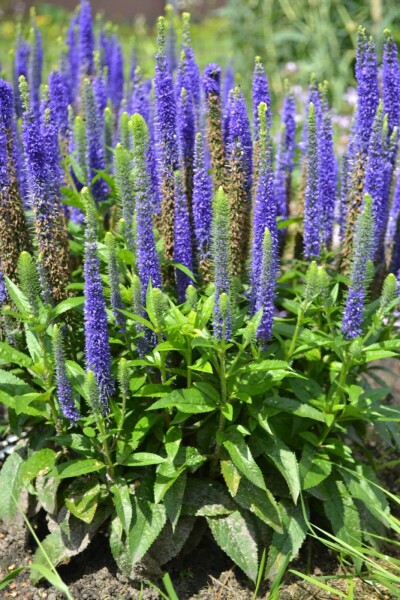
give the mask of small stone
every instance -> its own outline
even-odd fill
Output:
[[[13,564],[8,567],[8,571],[11,571],[15,569],[17,567],[15,566],[17,565]]]

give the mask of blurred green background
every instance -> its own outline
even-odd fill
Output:
[[[325,79],[330,81],[334,104],[339,110],[345,89],[354,84],[353,71],[357,25],[364,25],[376,38],[379,53],[381,49],[383,29],[389,27],[398,43],[400,34],[400,0],[347,0],[343,2],[336,0],[226,0],[222,7],[215,8],[215,0],[203,0],[209,4],[207,14],[202,20],[194,19],[192,30],[193,46],[201,68],[208,62],[217,61],[224,67],[231,62],[244,89],[248,94],[255,55],[261,56],[269,78],[273,97],[281,96],[285,77],[295,84],[306,85],[311,72],[320,80]],[[51,4],[38,2],[37,7],[37,21],[44,38],[46,62],[46,71],[56,65],[60,54],[60,43],[67,27],[67,15],[64,10]],[[128,58],[131,51],[135,46],[140,61],[146,70],[151,74],[155,49],[154,42],[154,27],[141,16],[130,22],[119,22],[118,29]],[[21,19],[21,9],[24,4],[14,0],[0,0],[0,10],[2,14],[0,25],[0,55],[4,73],[9,75],[17,21]],[[196,0],[175,0],[174,4],[182,10],[193,10],[196,16]],[[179,19],[176,18],[177,33],[179,41]]]

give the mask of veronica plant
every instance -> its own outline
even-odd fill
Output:
[[[307,536],[316,524],[341,542],[360,577],[379,580],[379,574],[364,569],[357,549],[399,529],[378,483],[377,460],[368,450],[366,432],[373,429],[387,448],[398,444],[399,410],[388,402],[389,390],[377,373],[377,360],[398,357],[399,186],[392,161],[397,148],[395,94],[397,73],[393,38],[386,34],[384,104],[375,97],[376,58],[373,43],[361,31],[356,66],[361,95],[370,85],[369,94],[358,105],[340,191],[336,175],[337,157],[325,87],[311,84],[303,148],[304,210],[299,214],[300,174],[295,161],[296,138],[294,98],[289,94],[284,102],[278,153],[271,135],[268,83],[258,60],[253,85],[256,109],[252,131],[244,98],[238,88],[231,89],[228,104],[221,100],[219,65],[209,64],[203,75],[204,99],[200,93],[186,14],[184,18],[183,63],[178,68],[178,93],[174,84],[171,48],[166,53],[164,20],[160,19],[153,95],[141,77],[122,85],[119,41],[102,32],[99,48],[114,48],[113,56],[95,56],[89,3],[84,0],[69,32],[69,63],[81,65],[74,82],[68,69],[50,77],[50,99],[44,89],[37,121],[24,78],[19,103],[13,101],[10,85],[0,85],[1,196],[16,211],[10,255],[0,242],[0,401],[7,409],[9,430],[26,434],[0,470],[0,519],[10,519],[24,486],[36,511],[45,510],[52,525],[43,545],[55,565],[79,553],[99,529],[108,530],[111,550],[118,567],[129,576],[153,561],[162,566],[198,535],[200,520],[220,546],[250,579],[272,578],[309,543]],[[31,204],[25,208],[18,198],[20,179],[13,179],[20,113]],[[106,111],[99,111],[95,81],[113,64],[105,89]],[[73,101],[68,110],[59,93],[64,77]],[[347,248],[337,243],[339,225],[345,242],[351,224],[357,223]],[[39,579],[43,555],[38,550],[33,560],[34,579]],[[59,152],[66,131],[73,151],[70,157]],[[33,211],[36,234],[32,244],[28,225]],[[62,206],[80,211],[84,219],[75,219]],[[227,130],[223,136],[223,111],[228,111]],[[58,278],[61,256],[68,266]],[[7,215],[4,205],[0,211],[2,229]],[[346,255],[349,268],[341,272]],[[333,205],[340,196],[340,211]]]

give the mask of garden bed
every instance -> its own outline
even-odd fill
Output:
[[[232,563],[210,537],[206,537],[195,551],[169,563],[166,570],[170,573],[179,600],[252,600],[254,587]],[[141,584],[140,580],[130,581],[120,573],[110,553],[108,541],[104,535],[98,535],[86,551],[73,559],[67,564],[59,567],[59,572],[74,598],[81,600],[137,600],[140,596],[141,585],[143,585],[142,600],[151,600],[160,598],[159,594],[145,583]],[[0,525],[0,577],[5,575],[7,571],[22,565],[28,564],[32,557],[32,553],[26,546],[26,530],[19,524],[15,523],[9,527]],[[311,573],[315,576],[327,575],[331,576],[338,575],[338,580],[329,580],[329,585],[342,592],[347,592],[348,584],[341,577],[345,573],[332,555],[320,546],[314,545],[308,556],[301,556],[292,564],[293,568],[305,573],[308,559],[312,566]],[[2,598],[15,598],[19,600],[63,600],[63,595],[47,585],[33,586],[29,580],[29,572],[24,572],[3,593]],[[321,600],[338,598],[288,573],[279,595],[279,600]],[[378,586],[368,584],[358,579],[355,583],[354,596],[358,600],[388,600],[396,597]],[[162,584],[157,577],[157,572],[148,577],[162,589]],[[268,586],[263,584],[258,598],[265,598]]]

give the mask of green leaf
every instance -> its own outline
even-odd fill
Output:
[[[352,497],[357,499],[364,503],[367,509],[381,522],[387,527],[391,527],[390,520],[390,511],[385,494],[371,483],[368,480],[374,481],[375,477],[372,469],[364,465],[358,465],[353,474],[346,470],[342,469],[343,478]]]
[[[28,356],[17,350],[5,342],[0,342],[0,358],[3,359],[12,364],[16,364],[22,367],[29,368],[32,364],[32,359]]]
[[[32,571],[36,571],[40,576],[40,578],[46,579],[50,584],[52,586],[64,594],[68,594],[69,590],[68,586],[63,582],[59,575],[55,573],[49,568],[42,564],[33,562],[29,567]]]
[[[78,478],[75,480],[68,486],[65,497],[65,504],[68,509],[73,515],[87,524],[91,524],[97,509],[100,492],[100,485],[96,478],[92,477],[90,478]]]
[[[269,490],[263,490],[257,487],[245,478],[242,478],[238,487],[237,494],[233,497],[241,507],[246,509],[253,513],[275,531],[282,534],[282,521],[277,502]]]
[[[280,360],[263,360],[261,361],[255,361],[246,366],[246,369],[253,371],[260,371],[265,372],[275,370],[283,370],[292,371],[292,370],[288,362]]]
[[[26,567],[18,567],[10,572],[3,578],[0,581],[0,591],[9,585],[25,568]]]
[[[217,516],[230,514],[237,509],[236,505],[230,496],[226,492],[224,488],[219,482],[210,480],[189,478],[186,485],[184,500],[183,512],[185,515],[204,516]]]
[[[166,457],[162,457],[156,454],[148,452],[138,452],[130,455],[123,461],[123,465],[139,467],[164,463]]]
[[[211,398],[195,387],[187,389],[175,390],[149,407],[147,410],[157,410],[163,408],[175,408],[181,412],[188,414],[195,414],[209,412],[213,411],[217,405]]]
[[[166,460],[157,467],[155,483],[154,484],[154,497],[157,504],[161,501],[167,491],[175,482],[184,470],[184,467],[177,468],[171,461]]]
[[[10,408],[14,409],[15,407],[15,399],[4,391],[0,390],[0,403]]]
[[[285,479],[294,502],[296,505],[300,491],[300,481],[299,468],[297,462],[295,453],[290,450],[277,436],[272,437],[264,435],[262,439],[262,445],[265,450],[267,458],[272,461]]]
[[[163,503],[165,507],[168,518],[174,531],[178,522],[181,513],[183,500],[187,479],[187,473],[183,472],[173,483],[165,493]]]
[[[11,299],[15,305],[21,313],[31,313],[31,309],[30,304],[28,300],[21,290],[6,276],[4,278],[9,295]]]
[[[75,459],[61,464],[53,468],[52,473],[51,471],[50,476],[55,477],[59,479],[63,479],[73,477],[77,477],[89,473],[103,469],[106,466],[98,460],[94,459]]]
[[[153,504],[144,500],[140,500],[136,497],[134,497],[132,520],[128,538],[128,544],[130,560],[132,565],[139,561],[147,552],[160,533],[166,522],[166,512],[165,507],[159,504]]]
[[[343,481],[336,481],[329,477],[324,483],[323,487],[326,499],[324,503],[324,509],[327,517],[331,524],[334,535],[342,541],[354,548],[358,549],[362,548],[360,517],[356,506]],[[353,559],[357,570],[360,570],[362,565],[362,558],[354,556]]]
[[[221,471],[228,489],[233,496],[235,496],[238,490],[240,482],[242,478],[240,473],[233,463],[229,460],[221,460]]]
[[[256,539],[256,528],[251,514],[238,510],[229,515],[218,517],[206,517],[209,526],[214,538],[223,551],[236,563],[253,582],[256,581],[258,570],[258,551]]]
[[[265,577],[271,579],[275,577],[284,563],[293,559],[301,547],[305,539],[307,531],[307,526],[303,515],[301,506],[287,506],[283,505],[284,511],[282,515],[283,527],[283,533],[274,532],[271,544],[269,550]]]
[[[0,390],[3,390],[12,396],[21,395],[35,391],[31,386],[21,379],[10,372],[5,370],[0,369]]]
[[[21,469],[24,462],[18,451],[14,451],[5,461],[0,472],[0,519],[5,520],[11,518],[15,514],[16,502],[18,502],[22,487]]]
[[[389,350],[382,349],[379,349],[375,350],[366,350],[365,353],[365,362],[368,362],[380,360],[386,358],[399,356],[398,352],[394,352]]]
[[[311,445],[306,444],[303,450],[302,457],[299,466],[302,489],[305,490],[317,486],[329,476],[332,470],[332,464],[330,463],[329,458],[320,448],[309,446]]]
[[[83,296],[79,297],[74,297],[68,298],[59,303],[52,311],[52,315],[56,317],[68,311],[83,305],[85,300]]]
[[[23,485],[25,485],[34,479],[39,475],[43,475],[53,468],[57,458],[56,454],[53,450],[46,448],[33,453],[21,467],[21,476]]]
[[[290,413],[300,417],[313,419],[314,420],[325,423],[325,417],[323,413],[308,404],[304,404],[293,399],[282,397],[269,397],[264,400],[265,405],[278,408],[282,411]]]
[[[254,459],[248,447],[242,434],[236,430],[231,430],[224,433],[222,437],[222,443],[226,450],[227,450],[232,461],[242,474],[246,477],[257,487],[265,491],[266,491],[266,488],[263,476],[261,471]]]
[[[193,273],[184,265],[180,263],[176,262],[171,262],[171,265],[175,267],[177,269],[181,271],[186,275],[194,282],[196,282],[196,279]]]
[[[112,486],[111,490],[114,496],[114,502],[117,514],[120,520],[124,530],[128,536],[131,523],[133,510],[132,509],[131,495],[130,493],[129,486],[124,482],[119,482]]]

